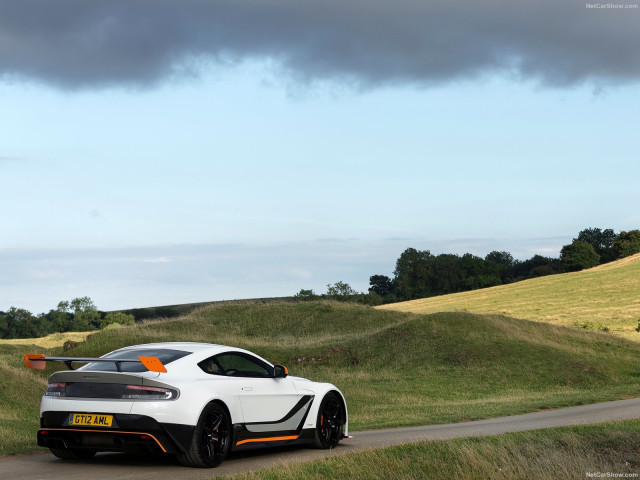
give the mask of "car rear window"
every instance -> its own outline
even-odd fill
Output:
[[[192,352],[170,349],[133,349],[129,350],[120,351],[105,355],[103,358],[116,359],[136,359],[140,356],[151,356],[156,357],[165,365],[169,364],[174,361],[186,356]],[[83,370],[86,371],[111,371],[116,372],[117,368],[115,363],[98,363],[94,362],[86,365]],[[120,370],[123,372],[142,372],[147,371],[146,367],[140,363],[122,363]]]

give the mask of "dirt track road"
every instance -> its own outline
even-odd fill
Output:
[[[483,436],[553,427],[640,418],[640,398],[625,400],[602,403],[464,423],[356,432],[351,432],[356,438],[342,442],[334,451],[322,451],[299,447],[259,450],[232,455],[217,469],[194,469],[183,467],[170,458],[135,457],[118,454],[99,454],[90,461],[69,462],[60,460],[47,453],[41,454],[0,457],[0,480],[47,480],[51,479],[80,480],[111,480],[115,479],[148,480],[197,480],[255,470],[264,467],[316,459],[387,446],[430,440],[448,439],[473,436]]]

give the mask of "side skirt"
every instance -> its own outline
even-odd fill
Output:
[[[315,437],[315,429],[304,429],[298,434],[294,432],[292,435],[282,435],[283,432],[274,432],[274,436],[267,436],[260,438],[255,438],[236,441],[233,451],[242,451],[261,448],[272,447],[279,447],[291,445],[306,444],[312,443]]]
[[[274,422],[265,422],[241,424],[234,425],[235,436],[233,450],[251,447],[262,447],[272,445],[282,445],[312,441],[314,437],[314,429],[302,429],[306,420],[314,398],[311,394],[302,397],[289,413],[279,420]]]

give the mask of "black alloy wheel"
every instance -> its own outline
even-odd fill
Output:
[[[314,445],[318,448],[327,449],[335,448],[343,436],[343,428],[345,421],[344,407],[340,398],[335,393],[330,392],[322,400],[318,413],[316,428]]]
[[[210,468],[218,466],[228,454],[231,444],[231,425],[229,417],[225,409],[216,403],[213,403],[206,406],[202,413],[194,432],[188,451],[183,454],[178,455],[178,459],[182,465],[199,468]]]

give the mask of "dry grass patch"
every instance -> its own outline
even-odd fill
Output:
[[[634,331],[640,320],[640,254],[615,262],[579,272],[543,277],[491,288],[380,306],[379,310],[391,310],[423,314],[450,311],[460,311],[485,314],[491,313],[573,327],[597,330],[605,329],[631,340],[640,341],[640,334]]]
[[[95,331],[90,331],[88,332],[72,332],[56,333],[50,334],[44,337],[36,338],[14,339],[0,339],[0,344],[11,345],[34,345],[43,348],[52,348],[64,346],[64,343],[68,341],[79,342],[85,341],[88,336],[97,332]]]

